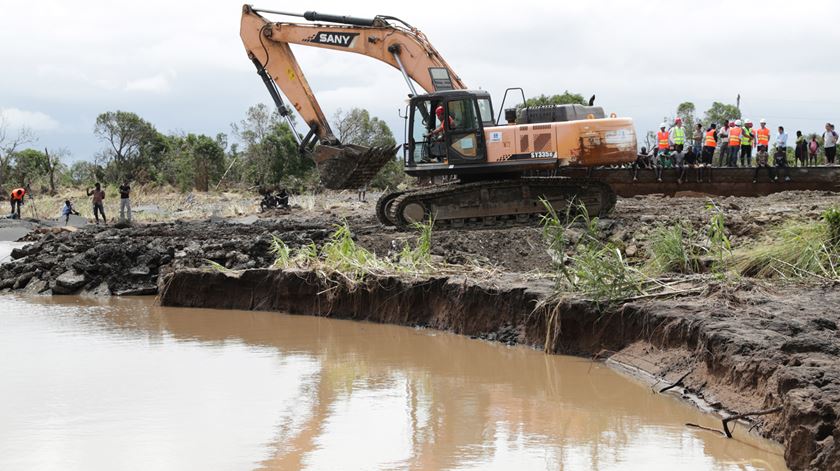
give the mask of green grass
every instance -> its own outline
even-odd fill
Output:
[[[698,242],[698,236],[692,228],[679,223],[669,227],[660,226],[655,228],[652,233],[649,252],[650,256],[645,266],[646,272],[651,274],[674,273],[683,273],[687,274],[699,272],[701,268],[700,259],[703,249]]]
[[[418,224],[419,234],[415,246],[405,245],[397,255],[391,258],[381,257],[357,244],[347,223],[336,226],[335,230],[320,248],[313,243],[301,247],[294,252],[279,238],[273,237],[271,251],[275,257],[274,268],[290,268],[295,267],[314,270],[325,275],[338,275],[352,284],[363,282],[369,275],[386,275],[391,274],[422,275],[431,273],[435,268],[431,258],[432,230],[433,222]]]
[[[838,279],[838,271],[840,271],[840,251],[837,243],[832,241],[832,230],[830,225],[824,221],[802,222],[792,221],[771,232],[765,241],[737,251],[733,256],[732,267],[740,275],[764,278],[805,278],[812,277]]]
[[[707,207],[712,213],[707,231],[709,246],[708,250],[715,260],[712,266],[712,272],[719,276],[724,276],[732,253],[731,242],[727,234],[725,224],[726,220],[723,210],[712,202],[708,202]]]
[[[568,209],[563,219],[547,200],[541,200],[547,211],[541,221],[544,236],[556,270],[558,283],[557,288],[558,292],[576,292],[599,302],[610,303],[641,294],[644,277],[640,271],[630,265],[619,249],[612,244],[602,242],[598,235],[597,218],[590,218],[584,207],[579,208],[574,218],[570,218],[572,208]],[[573,244],[568,234],[572,226],[582,227],[583,233]]]

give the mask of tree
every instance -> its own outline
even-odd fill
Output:
[[[294,187],[292,179],[301,179],[314,168],[313,160],[302,158],[298,151],[298,145],[292,130],[276,111],[270,111],[266,105],[260,104],[248,108],[245,119],[231,125],[233,133],[243,145],[243,151],[237,156],[239,169],[236,171],[246,183],[258,185],[275,185],[285,181]]]
[[[539,95],[539,96],[526,99],[525,106],[530,107],[551,105],[574,104],[587,105],[588,101],[581,95],[576,93],[571,93],[567,90],[561,95],[554,95],[548,96],[544,94]]]
[[[34,141],[35,137],[30,129],[24,126],[19,128],[14,136],[9,134],[9,125],[4,112],[0,109],[0,187],[4,184],[10,170],[10,163],[18,148]]]
[[[73,185],[86,187],[97,181],[101,181],[103,179],[104,169],[100,166],[94,163],[86,161],[78,161],[73,163],[69,170],[69,176]]]
[[[169,136],[177,150],[174,154],[175,158],[176,182],[181,189],[185,191],[194,188],[199,191],[209,191],[210,182],[219,179],[223,171],[225,153],[222,141],[203,135],[188,134],[184,137],[174,136]]]
[[[143,167],[143,160],[148,160],[150,150],[155,148],[159,135],[152,125],[134,113],[121,111],[102,113],[97,117],[94,132],[99,139],[107,143],[109,147],[103,150],[99,156],[100,161],[107,166],[112,166],[114,180],[128,178]]]
[[[677,106],[676,115],[677,117],[681,118],[684,128],[688,130],[693,131],[696,122],[695,115],[696,109],[695,105],[691,102],[684,102]]]
[[[46,173],[48,177],[50,188],[50,195],[56,195],[56,173],[60,173],[65,167],[60,160],[70,155],[69,149],[64,148],[59,148],[51,153],[46,147],[44,150],[44,164]]]
[[[333,120],[333,125],[336,130],[339,140],[344,144],[352,144],[369,147],[382,146],[395,146],[396,142],[391,131],[385,122],[376,117],[371,118],[367,109],[354,108],[346,112],[339,109],[335,114]]]
[[[734,105],[725,104],[720,102],[714,102],[710,108],[706,111],[704,120],[707,124],[716,123],[720,125],[723,123],[735,120],[741,118],[741,111]]]
[[[354,108],[347,112],[337,111],[333,119],[333,125],[337,132],[340,140],[343,144],[352,144],[369,147],[378,146],[395,146],[396,142],[390,129],[385,122],[376,117],[371,118],[367,109]],[[380,189],[395,188],[407,180],[401,161],[397,158],[386,163],[369,183],[371,187]]]
[[[45,166],[46,155],[40,151],[28,148],[16,152],[13,156],[13,161],[11,166],[9,175],[16,185],[24,187],[31,185],[32,182],[45,174]]]

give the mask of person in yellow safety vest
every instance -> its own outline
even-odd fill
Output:
[[[666,123],[661,123],[660,130],[657,134],[657,146],[655,156],[660,152],[668,151],[670,147],[670,134],[666,130],[667,126]]]
[[[674,151],[678,153],[683,151],[686,139],[685,129],[682,126],[682,122],[681,118],[677,117],[675,121],[674,127],[670,129],[669,136],[669,140],[673,145]]]
[[[729,129],[729,144],[728,148],[729,152],[729,158],[728,167],[737,167],[741,139],[742,129],[741,127],[742,123],[740,119],[737,119]]]
[[[12,191],[10,195],[11,210],[11,214],[12,218],[20,219],[21,215],[20,213],[23,202],[24,197],[26,193],[26,188],[17,188]]]
[[[752,148],[754,144],[754,137],[752,129],[753,125],[752,121],[750,119],[746,119],[742,131],[741,138],[740,167],[752,167]]]

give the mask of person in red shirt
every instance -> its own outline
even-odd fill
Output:
[[[444,106],[438,106],[435,111],[437,119],[440,123],[436,129],[431,132],[431,136],[435,136],[444,132]],[[454,127],[454,121],[452,117],[448,117],[449,123],[449,127],[452,128]]]

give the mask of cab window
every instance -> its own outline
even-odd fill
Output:
[[[489,99],[485,98],[482,98],[477,100],[480,116],[481,121],[486,124],[493,124],[493,116],[491,103]]]
[[[476,132],[480,127],[474,99],[465,99],[463,100],[452,101],[447,104],[448,115],[451,120],[449,123],[450,131],[451,148],[463,157],[468,158],[473,158],[477,157],[477,139]]]
[[[447,104],[449,118],[452,118],[453,122],[449,123],[454,125],[452,129],[460,131],[473,130],[478,129],[479,126],[473,99],[465,99],[463,100],[452,101]]]

